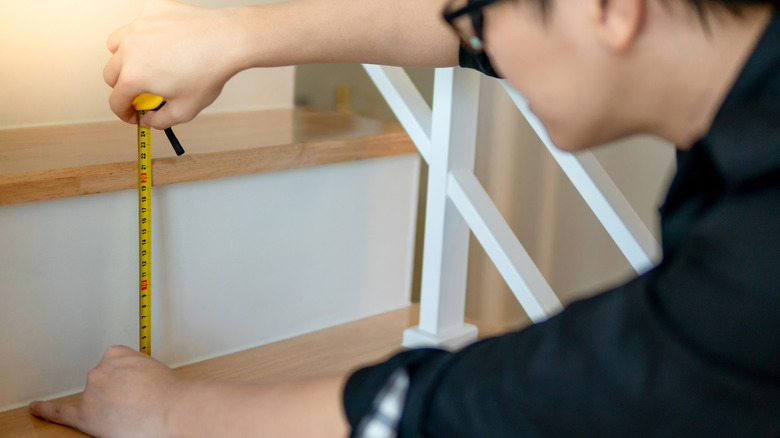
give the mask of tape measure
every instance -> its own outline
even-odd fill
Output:
[[[133,101],[133,106],[138,112],[138,203],[139,225],[139,351],[151,356],[151,201],[152,175],[151,154],[151,129],[140,125],[140,120],[147,111],[152,110],[160,106],[164,102],[161,97],[149,94],[142,94]]]
[[[151,356],[151,189],[152,185],[151,146],[151,129],[143,127],[138,123],[138,201],[139,223],[139,350]],[[138,112],[139,119],[145,114],[147,110],[142,110]]]
[[[151,356],[151,265],[152,234],[151,205],[152,183],[151,134],[151,128],[141,126],[140,120],[147,111],[159,109],[166,102],[162,97],[151,94],[142,94],[135,98],[132,105],[138,112],[138,202],[139,224],[139,351]],[[164,130],[178,156],[184,154],[183,149],[170,128]]]

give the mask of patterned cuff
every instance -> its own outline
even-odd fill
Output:
[[[399,367],[391,376],[387,382],[377,394],[372,404],[371,410],[360,422],[354,434],[355,438],[396,438],[398,434],[398,427],[409,388],[410,378],[405,369]]]

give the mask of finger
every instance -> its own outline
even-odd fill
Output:
[[[115,53],[118,49],[122,42],[131,31],[131,25],[126,25],[117,29],[109,35],[106,42],[106,46],[111,53]]]
[[[37,417],[56,423],[73,427],[79,428],[79,421],[78,408],[74,406],[60,403],[45,401],[40,402],[32,402],[29,406],[30,412]]]
[[[106,47],[112,54],[116,52],[119,48],[124,40],[130,33],[132,29],[130,24],[120,27],[110,34],[106,41]]]
[[[104,353],[101,363],[105,361],[109,361],[118,358],[130,355],[134,355],[138,353],[129,347],[121,345],[113,345],[108,347]]]
[[[109,97],[109,105],[112,111],[122,120],[129,123],[136,123],[137,119],[137,113],[132,104],[133,99],[138,95],[144,92],[140,90],[134,90],[127,86],[116,86]]]
[[[100,361],[96,367],[88,372],[88,383],[90,380],[90,376],[100,376],[100,370],[104,370],[111,365],[109,364],[117,359],[134,354],[135,351],[126,346],[116,345],[112,345],[106,349]]]
[[[106,64],[103,70],[103,79],[110,87],[114,88],[118,81],[122,68],[122,60],[120,56],[114,54],[109,60]]]

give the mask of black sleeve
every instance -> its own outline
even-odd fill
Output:
[[[484,52],[477,54],[470,52],[461,47],[459,53],[459,64],[461,67],[475,69],[489,76],[499,78],[500,76],[494,69],[489,58]]]
[[[366,397],[378,388],[371,381],[383,382],[396,366],[407,366],[411,381],[398,437],[458,438],[523,437],[780,437],[780,269],[776,266],[780,256],[780,184],[776,177],[771,189],[745,190],[728,196],[704,214],[670,258],[653,271],[621,287],[573,304],[556,317],[527,329],[476,343],[457,353],[420,349],[395,356],[390,362],[362,370],[349,381],[345,394],[347,412],[354,412],[356,393]]]

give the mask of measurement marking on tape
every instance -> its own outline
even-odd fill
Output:
[[[151,145],[151,129],[143,127],[138,123],[138,158],[139,246],[139,350],[143,353],[151,355],[151,190],[152,186]],[[138,111],[139,121],[146,111]]]

